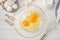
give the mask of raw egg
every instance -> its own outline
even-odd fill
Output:
[[[27,15],[26,20],[25,18],[22,22],[22,28],[24,28],[26,30],[31,32],[36,30],[38,27],[39,20],[39,16],[38,13],[33,11],[34,12],[30,12],[29,11],[30,15]]]
[[[31,12],[31,15],[29,17],[29,21],[32,23],[36,23],[38,19],[38,13],[34,12]]]
[[[30,22],[28,20],[24,20],[23,22],[22,20],[22,25],[26,27],[29,26]]]

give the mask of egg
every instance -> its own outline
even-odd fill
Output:
[[[29,18],[30,22],[34,23],[37,22],[38,18],[38,14],[35,12],[31,12],[31,16]]]
[[[18,5],[17,4],[13,4],[12,7],[14,10],[18,9]]]
[[[39,20],[39,16],[38,13],[33,11],[34,12],[28,12],[30,13],[29,17],[27,14],[26,17],[27,15],[26,19],[22,20],[21,24],[23,29],[25,29],[25,30],[30,32],[35,31],[38,27]]]
[[[14,2],[12,2],[8,0],[8,2],[7,0],[4,4],[4,6],[6,9],[9,5],[10,6],[14,4]]]
[[[8,6],[7,9],[7,11],[12,12],[13,11],[12,7]]]
[[[7,5],[10,6],[14,4],[14,2],[13,1],[9,1],[9,0],[5,2],[4,5],[7,6]]]
[[[23,20],[22,23],[23,26],[28,27],[30,24],[29,20]]]

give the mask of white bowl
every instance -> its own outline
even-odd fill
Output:
[[[21,37],[25,38],[29,39],[28,38],[32,39],[30,38],[40,38],[38,39],[42,38],[42,37],[45,33],[47,28],[46,24],[46,20],[45,15],[42,9],[39,7],[35,5],[29,5],[29,7],[27,6],[25,6],[20,9],[19,8],[19,12],[18,10],[16,15],[15,13],[15,18],[14,27],[16,31]],[[40,14],[41,20],[41,21],[37,30],[33,32],[28,32],[26,31],[21,27],[19,22],[21,18],[24,18],[24,15],[27,14],[25,13],[29,11],[34,11],[38,12],[39,16]]]

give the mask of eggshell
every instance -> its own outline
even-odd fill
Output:
[[[7,8],[9,5],[6,3],[4,3],[4,7]]]
[[[13,11],[12,7],[8,6],[7,9],[7,11],[12,12]]]
[[[14,4],[14,2],[12,1],[7,1],[6,0],[5,5],[9,5],[10,6]]]
[[[19,5],[16,4],[12,5],[12,8],[16,10],[17,8],[18,10],[18,6]]]

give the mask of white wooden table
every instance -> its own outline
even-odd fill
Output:
[[[3,18],[4,18],[6,17],[2,14],[1,13],[2,12],[5,10],[1,11],[0,12],[0,40],[20,40],[20,37],[16,32],[13,27],[9,26],[8,24],[4,22]],[[54,28],[56,29],[54,29],[47,34],[43,39],[44,40],[60,40],[60,25],[58,25]],[[1,10],[3,9],[1,8],[0,6]],[[59,11],[59,13],[60,13],[60,12]]]

